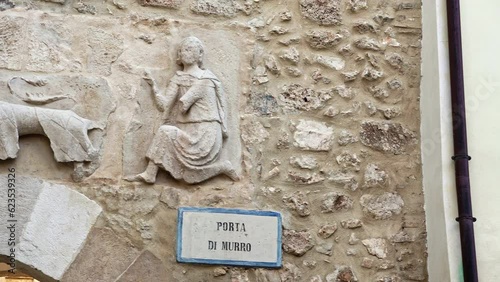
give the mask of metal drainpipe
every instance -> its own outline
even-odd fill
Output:
[[[460,10],[459,0],[447,0],[447,7],[450,73],[453,125],[454,153],[453,159],[455,163],[455,174],[459,217],[455,220],[459,221],[461,244],[462,259],[464,278],[464,282],[477,282],[478,278],[476,256],[473,222],[477,220],[472,216],[472,209],[469,174],[469,164],[470,156],[468,155],[464,90],[463,64],[462,51]]]

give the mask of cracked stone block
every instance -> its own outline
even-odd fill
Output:
[[[297,256],[302,256],[314,246],[312,236],[309,231],[303,231],[289,230],[285,229],[283,232],[283,250],[287,253]]]
[[[191,5],[190,8],[194,13],[204,15],[213,15],[226,17],[228,18],[235,17],[241,8],[238,2],[234,0],[194,0]]]
[[[368,0],[349,0],[348,3],[348,9],[352,11],[353,12],[357,12],[361,10],[369,8],[368,7],[368,3],[367,5]]]
[[[288,179],[296,183],[301,184],[305,184],[305,185],[317,183],[321,182],[325,180],[325,177],[317,173],[302,173],[293,171],[289,171],[288,175]]]
[[[318,232],[318,236],[324,239],[326,239],[332,236],[338,228],[336,223],[332,223],[334,224],[328,224],[321,226],[321,227]]]
[[[140,4],[144,6],[162,7],[167,8],[174,9],[178,9],[183,2],[182,0],[140,0]]]
[[[405,152],[408,146],[417,142],[416,135],[415,133],[409,130],[399,123],[377,122],[368,121],[362,123],[362,130],[360,134],[360,139],[363,145],[367,146],[380,151],[398,154]]]
[[[298,168],[311,170],[317,168],[318,166],[318,162],[316,158],[309,156],[293,156],[292,158],[291,156],[289,161],[292,166]]]
[[[395,193],[384,193],[380,195],[375,195],[367,194],[363,195],[360,200],[361,206],[363,207],[363,211],[372,216],[376,219],[388,219],[395,215],[400,214],[404,206],[403,198]]]
[[[385,239],[377,238],[371,238],[373,239],[368,239],[360,241],[362,242],[362,243],[366,248],[369,254],[370,254],[379,258],[379,259],[383,259],[387,257],[387,251],[388,253],[386,241]]]
[[[357,282],[358,280],[351,268],[352,267],[346,266],[338,266],[334,272],[327,275],[326,278],[326,282]]]
[[[333,135],[333,129],[327,126],[323,123],[307,120],[300,120],[298,125],[296,126],[294,134],[294,145],[299,148],[303,150],[310,151],[328,151],[332,149],[334,136]]]
[[[135,248],[132,244],[121,238],[110,229],[104,228],[94,228],[89,235],[85,244],[73,263],[67,271],[61,281],[66,282],[107,281],[113,281],[129,267],[140,254],[140,251]]]
[[[353,202],[351,198],[346,195],[335,192],[330,192],[332,193],[328,193],[323,196],[323,200],[321,206],[321,211],[324,213],[330,213],[336,211],[351,209],[353,204]]]
[[[306,194],[300,191],[298,191],[291,194],[285,195],[282,199],[285,204],[288,208],[293,210],[296,211],[299,216],[304,217],[310,215],[310,211],[309,204]]]
[[[308,111],[320,108],[324,106],[324,102],[332,98],[331,93],[322,91],[316,91],[310,88],[302,86],[298,84],[292,84],[283,86],[282,91],[280,95],[281,100],[285,102],[288,107],[296,109]]]
[[[332,48],[336,46],[341,42],[344,37],[342,34],[330,31],[324,30],[312,30],[306,33],[306,41],[310,47],[317,49],[327,49]]]
[[[366,166],[366,168],[364,174],[364,181],[363,188],[384,187],[387,182],[388,176],[388,174],[384,171],[379,168],[376,164],[371,163]]]
[[[298,282],[301,280],[302,274],[300,270],[296,265],[286,262],[283,264],[283,268],[279,271],[280,273],[280,278],[282,282]]]
[[[321,25],[339,25],[342,23],[341,0],[329,0],[325,1],[311,0],[300,0],[300,9],[303,16]]]
[[[381,71],[371,68],[365,68],[361,74],[361,76],[362,78],[368,81],[374,81],[378,80],[383,77],[384,73]]]
[[[142,281],[149,281],[166,282],[170,281],[171,274],[165,267],[162,261],[149,251],[146,250],[138,257],[116,281],[117,282]]]
[[[103,210],[98,204],[79,193],[68,187],[44,182],[37,200],[34,205],[29,220],[20,236],[17,257],[20,261],[37,269],[49,276],[59,280],[77,255],[87,239],[93,225]]]
[[[374,39],[373,38],[365,37],[360,39],[359,39],[354,42],[354,46],[355,46],[360,49],[365,50],[378,51],[382,50],[382,47],[380,43]]]
[[[352,229],[359,228],[363,226],[363,224],[361,220],[357,219],[346,219],[348,220],[343,220],[341,221],[341,225],[343,228]]]

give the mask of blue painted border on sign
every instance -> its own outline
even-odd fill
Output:
[[[255,267],[276,268],[280,268],[282,265],[282,219],[280,212],[268,211],[233,209],[223,208],[208,208],[186,207],[180,207],[178,210],[177,235],[177,257],[176,255],[177,262],[186,263],[214,264]],[[277,217],[278,221],[277,256],[277,261],[275,262],[242,261],[209,259],[186,258],[181,258],[182,250],[182,238],[183,216],[185,211],[190,212],[217,213],[251,215],[258,216]]]

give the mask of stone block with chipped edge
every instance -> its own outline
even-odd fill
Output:
[[[65,186],[42,182],[39,195],[34,205],[29,219],[20,237],[17,258],[20,262],[39,270],[51,278],[59,280],[79,252],[97,218],[101,213],[102,209],[98,204],[79,193]]]
[[[140,251],[136,249],[133,245],[116,235],[111,229],[103,228],[94,228],[90,233],[86,242],[81,251],[60,281],[65,282],[74,282],[99,281],[103,282],[114,281],[129,267],[140,254]]]

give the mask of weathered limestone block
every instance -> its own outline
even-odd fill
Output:
[[[396,243],[405,243],[414,242],[415,240],[415,238],[405,230],[401,230],[401,231],[391,236],[391,242]]]
[[[364,69],[361,75],[362,78],[368,81],[374,81],[378,80],[383,77],[384,73],[383,71],[380,71],[373,68],[368,67]]]
[[[8,0],[2,0],[0,3],[0,11],[4,11],[8,9],[14,8],[15,6],[16,5]]]
[[[288,107],[296,109],[308,111],[320,108],[324,106],[324,102],[332,98],[330,92],[316,91],[308,87],[304,87],[298,84],[291,84],[283,86],[282,91],[280,95],[281,100],[285,102]]]
[[[381,111],[384,117],[384,118],[389,119],[387,120],[393,119],[401,115],[402,113],[400,108],[398,107],[390,107],[383,109],[379,109],[379,111]]]
[[[140,0],[140,4],[144,6],[162,7],[167,8],[174,9],[178,9],[183,2],[182,0]]]
[[[307,185],[321,182],[325,180],[325,177],[320,174],[316,173],[308,173],[292,171],[288,171],[288,179],[294,182],[299,184],[303,184]]]
[[[292,47],[281,53],[280,58],[294,65],[297,65],[300,61],[300,54],[297,48],[293,47]]]
[[[363,195],[360,200],[361,206],[363,207],[363,211],[372,216],[376,219],[388,219],[395,215],[400,214],[402,210],[404,205],[404,201],[398,194],[394,193],[384,193],[380,195],[375,195],[367,194]]]
[[[375,15],[373,19],[374,19],[374,21],[380,25],[384,25],[393,21],[395,18],[394,16],[388,13],[381,11]]]
[[[363,34],[368,33],[377,33],[378,31],[377,25],[373,23],[368,21],[359,21],[354,24],[353,29],[359,33]]]
[[[415,281],[424,281],[427,277],[426,273],[426,269],[424,260],[420,259],[412,259],[412,260],[406,263],[402,264],[399,268],[401,275],[404,279]]]
[[[393,68],[397,69],[401,69],[405,64],[403,57],[400,54],[396,53],[388,53],[385,55],[385,59]]]
[[[406,151],[407,147],[417,142],[415,133],[409,130],[399,123],[377,122],[368,121],[362,123],[362,130],[360,134],[360,139],[363,145],[367,146],[380,151],[389,152],[396,154],[400,154]]]
[[[351,268],[352,267],[346,266],[338,266],[333,273],[328,274],[326,277],[326,282],[357,282],[358,280]]]
[[[78,2],[74,4],[74,9],[78,12],[82,14],[96,15],[97,13],[97,9],[95,5],[84,3],[82,2]]]
[[[280,273],[280,278],[282,282],[297,282],[301,281],[302,274],[300,270],[296,265],[286,262],[283,264],[283,268],[279,271]]]
[[[321,206],[321,211],[324,213],[329,213],[337,211],[352,209],[353,201],[349,196],[335,192],[325,194],[322,198],[323,198]]]
[[[227,273],[228,268],[226,267],[218,267],[214,269],[213,274],[214,277],[218,277],[226,275]]]
[[[87,240],[74,262],[66,272],[61,281],[66,282],[105,281],[115,281],[134,261],[140,255],[140,251],[128,242],[114,233],[111,229],[101,228],[94,228],[89,235]]]
[[[387,247],[386,240],[381,238],[372,238],[370,239],[362,240],[362,244],[367,248],[368,253],[381,259],[383,259],[387,257],[387,251],[388,253]]]
[[[345,66],[345,61],[342,59],[337,57],[318,55],[314,56],[314,61],[319,64],[325,67],[329,68],[333,70],[342,70]]]
[[[340,133],[337,141],[340,146],[346,146],[346,145],[358,142],[358,138],[352,134],[352,133],[346,130],[342,130]]]
[[[302,217],[309,216],[311,212],[310,213],[309,203],[306,194],[300,191],[298,191],[291,194],[284,195],[282,199],[286,206],[290,209],[294,210],[298,215]]]
[[[251,120],[244,120],[242,126],[243,130],[242,131],[241,137],[244,142],[249,145],[261,144],[269,138],[269,133],[263,125],[259,121]]]
[[[325,242],[316,246],[315,251],[321,254],[327,255],[328,256],[332,256],[333,252],[333,243],[331,242]]]
[[[337,225],[337,223],[332,223],[334,224],[328,224],[321,226],[321,227],[318,232],[318,236],[324,239],[326,239],[332,236],[338,228]]]
[[[179,192],[176,188],[168,187],[164,187],[164,188],[161,194],[160,199],[161,202],[166,204],[169,208],[173,209],[177,209],[179,205],[180,201],[180,197]]]
[[[347,169],[351,168],[355,171],[359,171],[360,169],[360,165],[361,161],[357,155],[356,154],[352,154],[346,151],[344,151],[336,157],[336,159],[337,163],[342,167],[340,168]]]
[[[365,50],[379,51],[382,50],[382,47],[380,43],[374,39],[372,38],[366,37],[362,37],[364,38],[359,39],[354,42],[354,46],[355,46],[360,49]]]
[[[190,7],[193,12],[198,14],[205,15],[213,15],[226,17],[230,18],[236,16],[241,7],[236,0],[196,0],[192,2]]]
[[[400,79],[395,78],[387,82],[388,88],[392,90],[402,89],[403,85]]]
[[[264,57],[264,63],[266,67],[269,71],[270,72],[275,75],[279,75],[280,73],[280,68],[275,57],[272,55],[268,55]]]
[[[310,282],[323,282],[323,281],[320,275],[315,275],[317,276],[313,276],[309,281]]]
[[[367,5],[368,0],[349,0],[348,3],[348,8],[353,12],[357,12],[360,10],[367,9],[368,7],[368,3]]]
[[[364,257],[362,261],[361,265],[363,268],[372,269],[374,267],[375,261],[374,259],[366,257]]]
[[[5,204],[5,208],[0,209],[0,218],[6,220],[10,218],[10,213],[8,209],[8,194],[13,194],[8,191],[9,186],[15,186],[9,188],[15,188],[16,200],[16,205],[15,216],[17,220],[16,227],[16,231],[18,235],[15,243],[19,245],[19,235],[22,234],[25,227],[28,222],[36,202],[44,184],[44,182],[38,179],[29,177],[23,177],[19,176],[19,172],[14,171],[8,171],[13,173],[16,177],[5,175],[0,175],[0,183],[3,183],[5,189],[5,193],[0,193],[0,200]],[[8,245],[10,234],[9,230],[7,230],[0,232],[0,240],[6,244],[0,244],[0,254],[9,254],[9,250],[10,246]]]
[[[297,256],[302,256],[313,247],[313,241],[311,233],[308,231],[303,231],[289,230],[285,229],[283,232],[283,250],[287,253]]]
[[[384,89],[378,86],[373,86],[369,88],[369,90],[373,96],[374,98],[381,99],[381,100],[385,98],[389,97],[389,93]]]
[[[383,187],[387,183],[388,175],[385,171],[381,170],[376,164],[371,163],[366,166],[366,167],[364,175],[364,181],[363,188]]]
[[[352,99],[356,96],[357,92],[352,88],[345,85],[340,85],[338,86],[337,86],[332,89],[334,93],[345,99],[351,100]]]
[[[249,102],[252,106],[254,111],[261,114],[262,115],[270,115],[277,112],[279,110],[279,106],[277,101],[275,97],[268,93],[252,93],[250,97],[250,102]]]
[[[138,257],[116,281],[117,282],[142,281],[151,281],[166,282],[170,281],[171,274],[165,267],[161,260],[149,251],[146,250]]]
[[[28,49],[27,39],[23,36],[27,31],[27,23],[26,19],[4,15],[0,17],[0,68],[12,70],[20,70],[26,64],[26,56]],[[23,57],[19,55],[23,53]]]
[[[300,120],[298,124],[295,128],[294,136],[294,145],[299,148],[303,150],[310,151],[328,151],[332,149],[333,143],[333,129],[327,126],[323,123],[313,121],[309,120]]]
[[[402,278],[395,274],[390,276],[386,276],[378,277],[376,281],[377,282],[401,282],[402,280]]]
[[[88,68],[89,72],[107,76],[111,75],[111,65],[117,60],[124,50],[124,38],[119,34],[109,32],[105,30],[92,27],[88,29],[87,41],[90,53],[89,57]]]
[[[270,29],[269,33],[273,35],[283,35],[289,32],[289,30],[283,27],[279,26],[274,26]]]
[[[40,186],[36,187],[40,192],[32,210],[31,214],[19,239],[19,246],[16,258],[25,264],[39,270],[50,277],[59,280],[73,261],[88,237],[90,231],[95,222],[102,211],[101,207],[83,195],[65,186],[43,182]]]
[[[341,42],[344,37],[341,33],[336,33],[331,31],[323,30],[311,30],[306,33],[306,41],[310,47],[317,49],[328,49],[332,48],[336,46]]]
[[[355,70],[356,71],[344,72],[343,71],[342,75],[344,79],[345,82],[350,82],[356,80],[359,74],[359,71]]]
[[[292,156],[294,157],[290,157],[289,161],[292,166],[298,168],[311,170],[316,168],[318,167],[318,163],[317,159],[311,156]]]
[[[350,229],[354,229],[362,227],[363,225],[362,221],[358,219],[348,219],[346,220],[342,220],[341,222],[341,226],[344,228]]]
[[[302,15],[307,18],[321,25],[340,25],[342,21],[341,2],[340,0],[329,0],[325,1],[309,0],[300,0],[300,7]]]
[[[359,184],[354,175],[346,173],[339,171],[332,171],[328,176],[328,180],[334,183],[339,185],[343,188],[352,191],[356,191],[359,185]]]

